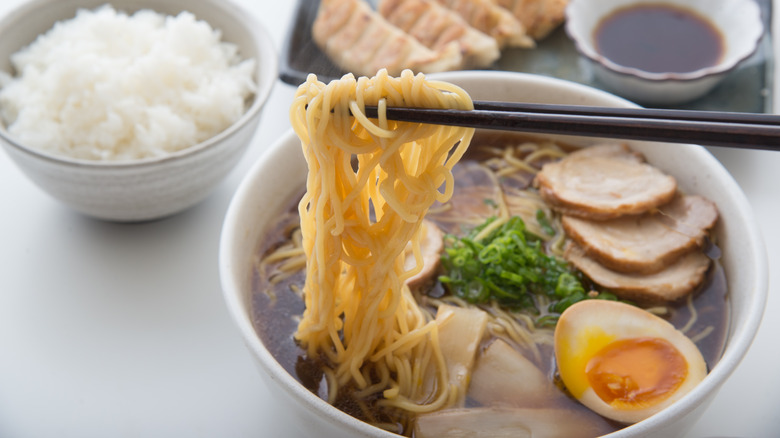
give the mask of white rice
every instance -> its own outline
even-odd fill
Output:
[[[221,33],[186,11],[175,17],[146,10],[129,15],[104,6],[93,11],[81,9],[73,19],[60,22],[30,45],[12,56],[11,61],[18,75],[13,78],[6,74],[0,77],[0,113],[12,137],[23,145],[76,158],[94,160],[127,160],[163,156],[199,143],[226,129],[246,111],[246,103],[256,89],[252,76],[256,60],[240,60],[235,45],[221,42]]]

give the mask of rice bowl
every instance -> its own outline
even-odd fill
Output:
[[[239,160],[254,134],[263,107],[275,82],[278,69],[275,50],[268,34],[243,11],[229,3],[212,1],[159,3],[147,2],[111,3],[115,8],[130,14],[141,9],[150,9],[161,14],[174,16],[184,11],[191,12],[197,18],[205,18],[212,27],[221,31],[223,40],[236,46],[242,58],[257,60],[250,76],[257,85],[256,93],[246,103],[246,109],[231,126],[206,139],[179,151],[121,162],[101,162],[80,158],[65,157],[35,148],[16,140],[3,125],[0,129],[0,137],[6,150],[19,167],[38,185],[54,197],[82,213],[101,219],[120,221],[134,221],[156,219],[184,210],[205,198]],[[100,1],[50,1],[40,0],[26,4],[9,14],[0,24],[0,47],[1,69],[9,74],[13,71],[9,56],[52,27],[55,22],[72,18],[78,9],[93,9],[105,4]]]

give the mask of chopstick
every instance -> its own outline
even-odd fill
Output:
[[[695,144],[748,149],[780,150],[780,115],[747,113],[659,109],[598,107],[592,106],[474,101],[475,110],[461,110],[388,107],[385,116],[391,120],[534,133],[570,135]],[[377,107],[365,107],[368,118],[377,118]]]

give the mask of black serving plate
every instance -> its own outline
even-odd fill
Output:
[[[298,0],[293,22],[289,30],[283,51],[280,66],[280,78],[285,82],[292,85],[299,85],[305,81],[309,73],[315,73],[319,80],[325,82],[341,77],[345,72],[333,64],[329,59],[315,44],[312,37],[312,25],[316,17],[320,2],[319,0]]]
[[[747,112],[768,112],[772,109],[773,69],[772,43],[769,33],[771,26],[771,0],[757,0],[762,10],[766,32],[757,52],[734,71],[706,96],[676,107],[686,109]],[[590,68],[578,54],[574,45],[561,26],[533,49],[506,49],[492,69],[531,73],[560,78],[603,89],[607,89],[593,77]],[[312,40],[311,28],[319,7],[319,0],[298,0],[295,16],[284,46],[280,66],[280,78],[286,83],[297,86],[306,80],[309,73],[315,73],[319,80],[325,82],[341,77],[345,72],[333,64]]]

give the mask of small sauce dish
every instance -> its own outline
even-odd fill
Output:
[[[571,0],[566,10],[566,32],[574,42],[579,53],[592,64],[594,77],[611,91],[642,104],[659,105],[672,105],[688,102],[706,94],[739,65],[756,52],[764,32],[761,10],[755,0],[615,0],[608,2],[596,0]]]

